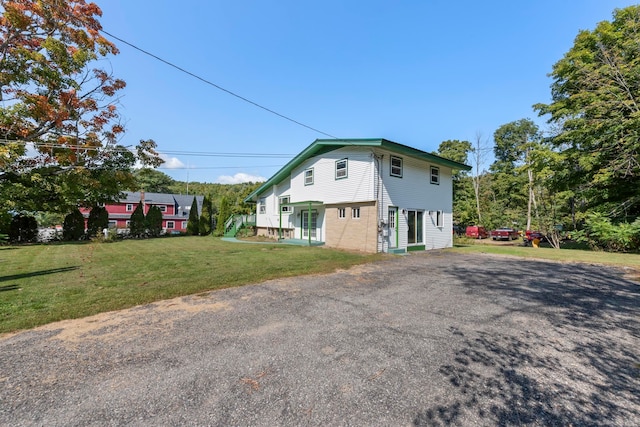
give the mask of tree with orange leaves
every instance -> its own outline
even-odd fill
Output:
[[[155,151],[156,145],[152,140],[142,141],[135,154],[117,143],[124,131],[117,109],[117,92],[125,87],[125,82],[94,66],[98,59],[119,53],[116,46],[100,34],[101,26],[98,19],[103,13],[95,3],[78,0],[0,0],[2,11],[0,18],[0,210],[54,211],[65,212],[78,205],[91,206],[115,199],[135,182],[131,169],[137,160],[155,167],[162,163]]]

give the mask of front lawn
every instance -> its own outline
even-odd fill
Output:
[[[121,309],[164,299],[223,288],[261,282],[269,279],[315,273],[325,273],[374,260],[376,256],[328,249],[281,245],[229,243],[210,237],[174,237],[148,240],[129,240],[112,243],[77,243],[19,246],[0,246],[0,333],[29,328],[59,320],[88,316],[102,312]]]

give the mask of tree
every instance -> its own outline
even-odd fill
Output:
[[[91,210],[88,217],[87,224],[87,233],[90,238],[102,233],[105,228],[108,228],[109,224],[109,216],[108,212],[105,207],[101,206],[94,206]]]
[[[203,201],[202,208],[202,212],[200,216],[199,227],[199,233],[202,237],[210,234],[212,230],[211,231],[212,219],[212,206],[211,201],[208,196],[205,195]]]
[[[164,173],[151,168],[141,168],[134,173],[137,183],[137,187],[147,192],[166,193],[172,193],[171,186],[175,185],[176,181]]]
[[[23,214],[18,214],[13,217],[11,222],[8,236],[10,241],[13,242],[26,243],[35,241],[38,233],[37,230],[37,223],[34,216]]]
[[[129,225],[129,232],[130,236],[137,238],[143,237],[146,233],[147,229],[147,226],[145,218],[144,209],[142,201],[140,201],[136,206],[135,210],[131,214]]]
[[[472,156],[473,170],[472,181],[476,204],[477,224],[483,224],[480,200],[481,200],[481,185],[484,174],[484,162],[488,149],[486,146],[486,140],[483,140],[482,132],[477,132],[475,138],[475,143],[471,150]]]
[[[187,226],[187,235],[199,235],[199,220],[198,207],[196,197],[194,197],[190,210],[189,215]]]
[[[533,107],[542,115],[549,115],[549,122],[558,129],[551,142],[561,151],[563,157],[558,182],[562,182],[582,200],[576,205],[583,206],[583,210],[595,210],[617,218],[633,218],[640,215],[640,193],[636,190],[640,185],[640,77],[640,5],[614,10],[613,20],[600,22],[593,31],[586,30],[579,32],[571,49],[553,67],[551,76],[554,80],[551,87],[552,99],[551,104],[538,104]]]
[[[80,210],[76,208],[69,213],[65,218],[63,224],[63,239],[67,241],[71,241],[80,240],[85,234],[85,223],[84,218]]]
[[[228,201],[227,197],[223,196],[220,200],[216,225],[216,230],[215,234],[218,236],[224,235],[225,229],[225,224],[227,220],[231,215],[231,208]]]
[[[469,202],[473,200],[473,190],[467,171],[461,170],[454,170],[452,174],[453,186],[453,212],[454,222],[458,224],[467,224],[473,222],[472,204]],[[448,140],[440,143],[436,154],[442,157],[461,163],[467,164],[469,155],[472,151],[472,144],[468,141]]]
[[[152,205],[147,213],[146,218],[146,227],[150,236],[154,237],[158,237],[161,235],[163,218],[162,212],[158,206]]]
[[[494,133],[494,149],[495,161],[490,170],[503,178],[499,181],[507,184],[501,198],[506,206],[513,200],[517,208],[521,192],[523,177],[526,176],[526,191],[528,200],[527,205],[526,229],[530,231],[532,220],[532,210],[535,211],[536,217],[539,217],[535,192],[535,188],[538,183],[534,171],[532,153],[542,147],[542,136],[537,125],[529,119],[522,119],[500,126]]]
[[[154,141],[141,141],[135,154],[116,142],[123,132],[116,106],[116,94],[126,83],[102,69],[91,67],[97,59],[118,53],[116,46],[101,35],[98,18],[102,13],[97,5],[81,0],[0,0],[3,13],[0,17],[0,93],[3,102],[0,108],[0,209],[63,212],[78,205],[90,206],[117,199],[121,192],[134,184],[131,169],[137,159],[144,164],[158,165],[162,162],[156,154]]]

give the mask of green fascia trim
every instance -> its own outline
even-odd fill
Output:
[[[326,153],[346,146],[367,147],[380,147],[390,151],[419,159],[424,160],[440,165],[459,170],[471,170],[471,166],[460,163],[404,145],[380,138],[373,138],[369,139],[317,139],[289,162],[258,188],[244,199],[245,203],[256,202],[256,197],[268,188],[280,182],[290,175],[291,171],[297,167],[306,160],[312,157]]]
[[[312,206],[317,206],[324,205],[324,202],[320,201],[299,201],[301,202],[296,202],[284,204],[280,205],[283,206],[294,206],[292,207],[299,206],[304,206],[306,207],[311,205]]]
[[[416,245],[414,246],[407,246],[406,250],[408,251],[406,252],[419,251],[423,251],[426,249],[425,245]]]

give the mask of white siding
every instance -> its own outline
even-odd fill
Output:
[[[267,227],[276,228],[280,227],[279,197],[288,195],[292,198],[290,180],[287,179],[260,194],[258,199],[256,221],[256,225],[259,227]],[[282,228],[293,228],[293,215],[286,213],[282,213]],[[260,200],[264,198],[267,206],[265,214],[260,214]]]
[[[306,201],[308,200],[321,201],[327,204],[350,202],[374,201],[373,189],[374,183],[372,154],[370,149],[357,147],[346,147],[315,157],[311,158],[292,171],[291,178],[292,202]],[[348,159],[348,178],[335,179],[335,166],[337,160]],[[304,185],[304,171],[313,167],[314,181],[313,185]]]
[[[382,200],[381,200],[383,220],[387,222],[388,210],[389,206],[399,207],[398,217],[399,237],[398,247],[406,248],[408,244],[408,232],[407,217],[403,210],[424,210],[423,222],[424,226],[423,235],[423,243],[426,249],[452,247],[452,192],[451,169],[395,153],[380,150],[376,153],[381,156]],[[403,176],[399,178],[390,175],[390,154],[403,158]],[[430,184],[431,166],[438,167],[440,174],[440,185]],[[436,214],[438,210],[443,211],[443,227],[436,227]],[[380,250],[388,250],[388,240],[386,237],[381,241]]]

